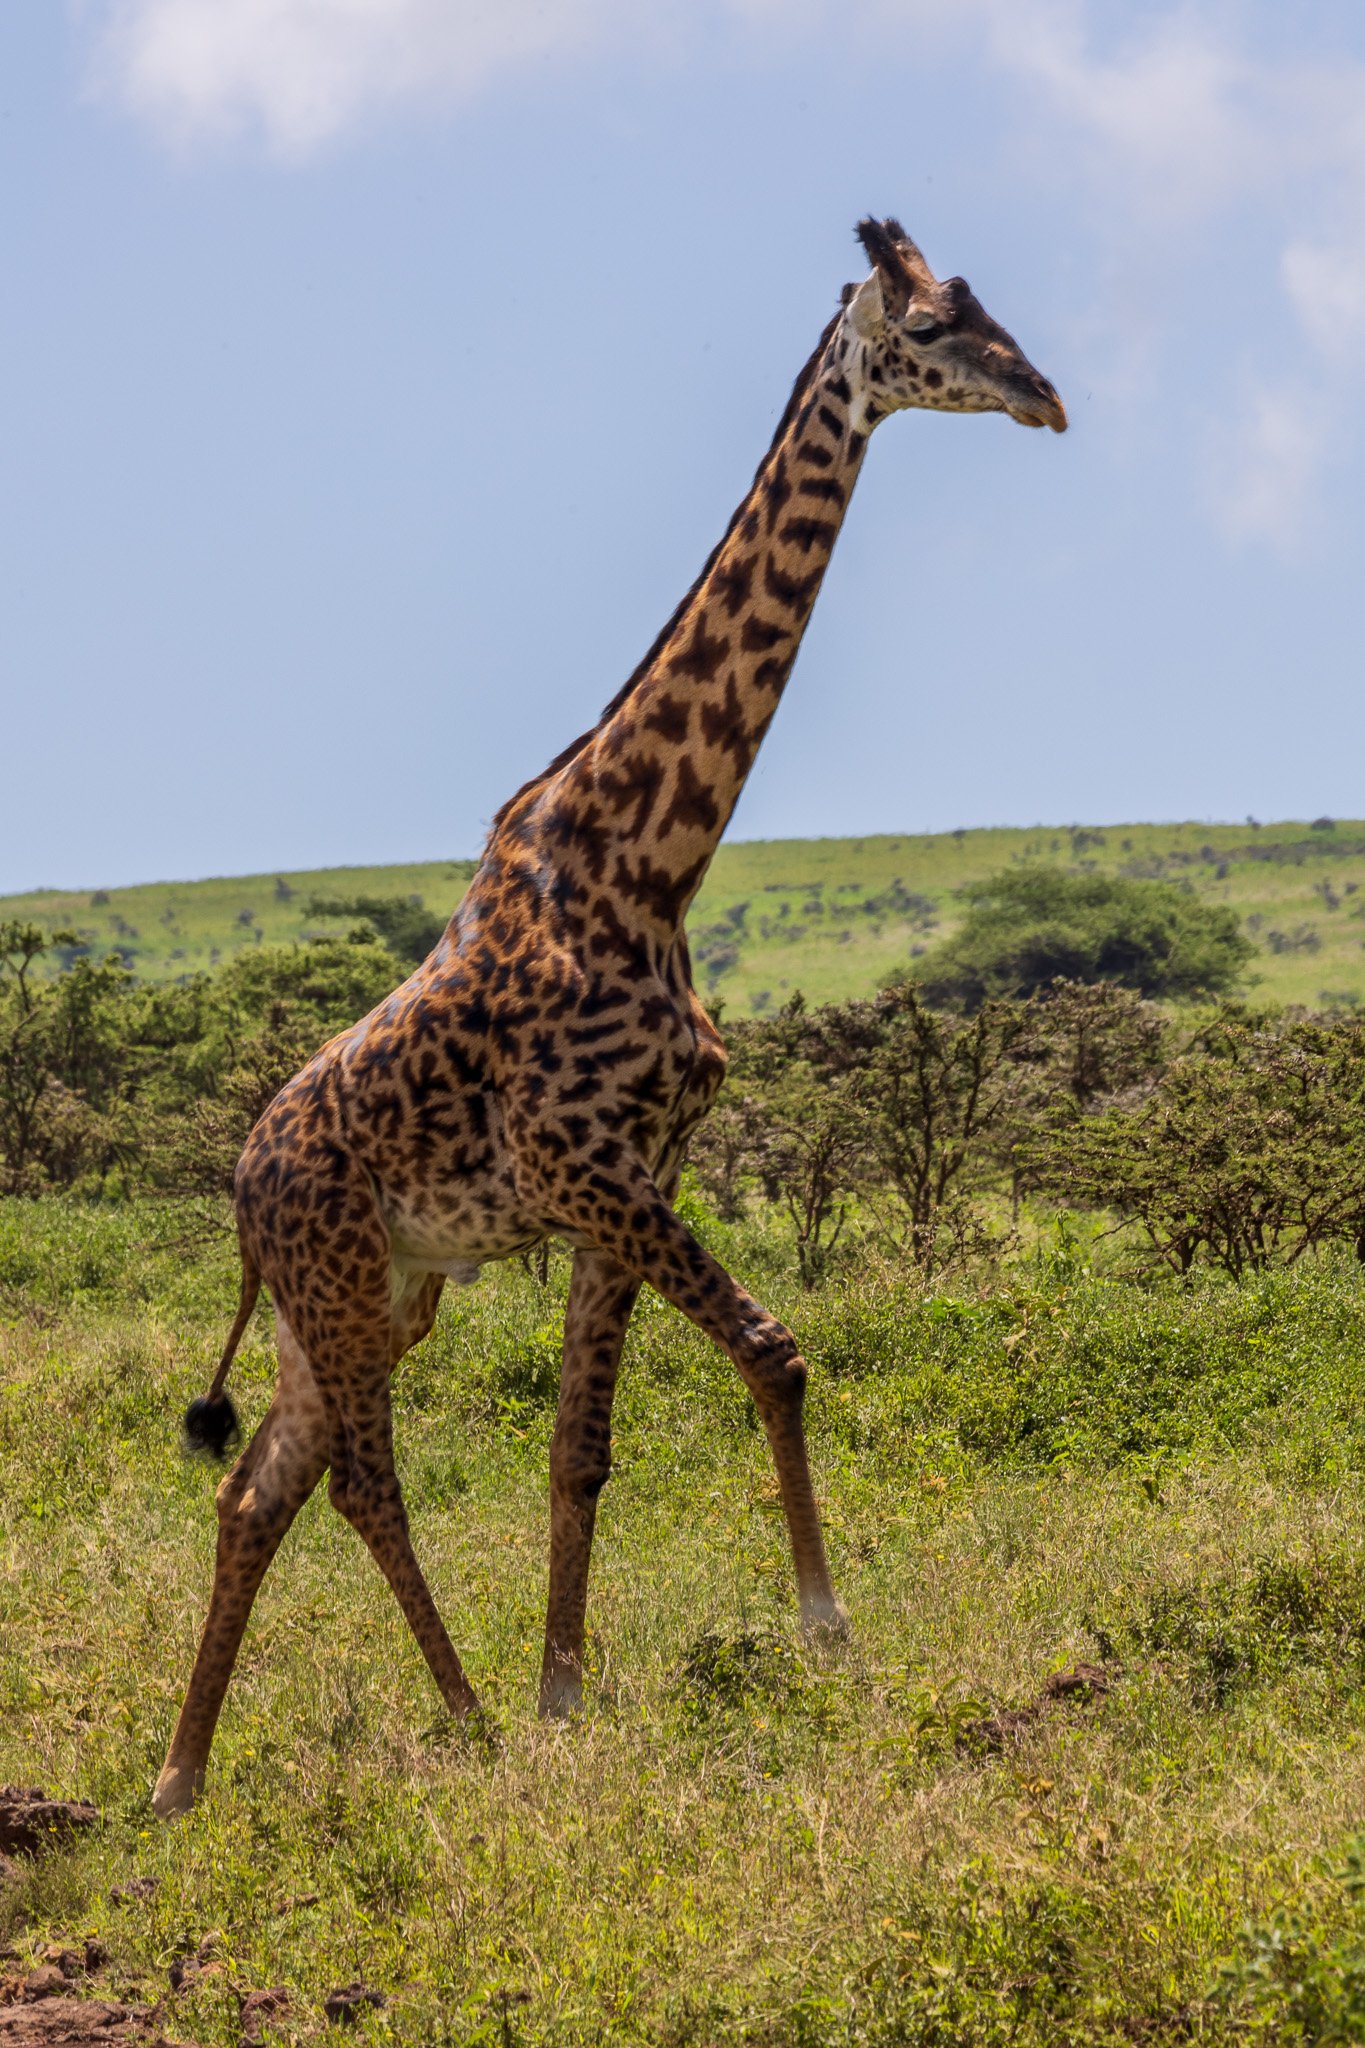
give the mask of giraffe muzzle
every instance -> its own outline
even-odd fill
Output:
[[[1032,428],[1050,427],[1054,432],[1064,433],[1068,426],[1067,414],[1060,397],[1048,381],[1036,372],[1013,382],[1006,400],[1006,409],[1016,422]]]

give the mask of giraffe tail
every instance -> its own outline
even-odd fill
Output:
[[[234,1404],[224,1390],[230,1368],[260,1293],[261,1276],[253,1260],[242,1247],[242,1279],[238,1310],[207,1395],[191,1402],[183,1421],[186,1443],[189,1450],[206,1452],[219,1461],[224,1460],[229,1444],[240,1435],[240,1424]]]

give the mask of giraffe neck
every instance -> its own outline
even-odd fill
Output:
[[[605,889],[615,914],[669,934],[679,929],[733,811],[786,684],[856,481],[875,411],[853,389],[849,374],[859,351],[836,318],[798,382],[771,447],[718,548],[641,665],[595,728],[501,814],[514,838],[530,831],[547,841],[564,879],[585,907]]]

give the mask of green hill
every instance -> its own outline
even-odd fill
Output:
[[[777,1007],[799,988],[813,1002],[868,992],[894,967],[952,931],[959,914],[955,891],[1015,862],[1039,862],[1185,881],[1202,897],[1234,907],[1258,951],[1248,974],[1258,997],[1308,1005],[1365,1001],[1365,821],[1318,821],[1252,825],[1199,824],[968,830],[947,834],[731,843],[720,849],[689,923],[698,985],[735,1015]],[[26,916],[52,928],[68,927],[94,952],[118,950],[141,977],[160,980],[208,969],[247,945],[294,940],[338,926],[306,915],[313,896],[394,895],[419,897],[430,910],[453,910],[474,870],[471,860],[449,860],[410,865],[316,870],[72,892],[44,890],[0,899],[0,917]]]

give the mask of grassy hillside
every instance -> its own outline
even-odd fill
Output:
[[[1258,996],[1309,1005],[1365,1000],[1365,820],[1253,825],[1121,825],[1102,828],[977,829],[948,834],[735,843],[721,847],[690,922],[699,984],[735,1015],[778,1006],[799,988],[814,1002],[868,992],[895,966],[953,930],[958,888],[1015,862],[1040,862],[1186,881],[1202,897],[1234,907],[1259,950],[1251,971]],[[75,930],[92,949],[120,949],[138,974],[157,980],[209,968],[246,945],[295,939],[328,928],[306,914],[313,895],[417,895],[432,909],[454,908],[474,868],[467,859],[400,866],[333,869],[71,892],[41,891],[0,899],[0,916],[22,915]]]

